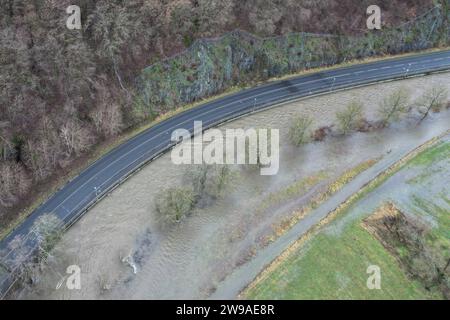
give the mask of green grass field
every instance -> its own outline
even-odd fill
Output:
[[[410,161],[409,165],[416,166],[428,166],[438,161],[450,159],[450,142],[442,142],[429,149],[423,152]]]
[[[272,273],[248,292],[247,298],[252,299],[404,299],[416,299],[439,298],[438,295],[432,296],[418,283],[408,279],[397,262],[373,236],[363,229],[358,220],[347,227],[337,239],[334,235],[319,234],[304,248],[297,251],[287,259]],[[368,276],[366,270],[369,265],[379,265],[381,272],[381,290],[368,290],[366,283]]]
[[[444,253],[444,256],[449,257],[450,255],[450,188],[446,187],[433,199],[424,198],[421,194],[414,194],[411,198],[411,211],[418,215],[425,213],[433,218],[438,224],[436,228],[433,228],[427,236],[427,243],[431,246]],[[439,144],[416,157],[408,166],[419,167],[423,172],[412,182],[418,184],[428,184],[433,183],[433,177],[440,176],[438,177],[445,180],[448,176],[447,172],[450,165],[450,142],[447,142]]]
[[[441,293],[435,292],[427,292],[419,282],[409,279],[394,256],[385,249],[380,242],[361,226],[361,222],[364,217],[360,217],[345,226],[339,235],[329,234],[321,232],[279,264],[275,269],[245,293],[245,298],[254,299],[431,299],[442,299]],[[424,199],[413,192],[410,196],[412,207],[418,208],[435,218],[438,222],[438,226],[429,235],[427,241],[434,246],[438,246],[444,253],[449,251],[450,235],[450,215],[447,208],[438,205],[431,199]],[[442,162],[447,162],[450,150],[450,142],[438,144],[423,152],[410,161],[404,169],[419,167],[425,171],[438,162],[442,169]],[[371,290],[367,288],[366,282],[369,276],[366,272],[368,265],[379,265],[381,272],[381,290]],[[448,193],[437,195],[444,203],[450,204]],[[352,207],[339,215],[345,216]]]

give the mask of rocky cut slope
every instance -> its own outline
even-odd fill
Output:
[[[74,169],[85,167],[94,149],[100,150],[106,141],[114,141],[122,132],[174,107],[224,90],[230,86],[316,66],[379,53],[399,52],[445,44],[448,38],[440,36],[449,28],[445,16],[447,0],[378,0],[383,12],[383,31],[365,34],[365,10],[372,1],[336,0],[311,1],[273,0],[62,0],[56,1],[0,0],[0,231],[14,219],[19,212],[33,204],[38,197],[45,197],[59,179],[61,184],[73,175]],[[67,30],[66,25],[66,7],[76,3],[81,7],[82,30]],[[404,31],[388,28],[411,20],[414,28]],[[431,8],[434,3],[441,6],[418,22],[414,20]],[[260,36],[280,36],[264,39],[240,31],[226,33],[239,28]],[[334,35],[318,36],[299,32],[330,33]],[[166,60],[162,59],[180,51],[176,57]],[[396,35],[391,41],[390,31]],[[222,38],[209,39],[224,34]]]
[[[154,64],[144,69],[138,79],[137,84],[141,94],[137,106],[150,113],[157,114],[223,91],[233,85],[245,84],[315,67],[326,66],[354,59],[387,54],[396,54],[430,48],[449,44],[448,12],[441,7],[435,7],[415,20],[395,28],[384,29],[357,36],[334,35],[328,34],[294,33],[275,37],[261,38],[240,30],[235,30],[219,38],[198,40],[187,50],[169,59]]]

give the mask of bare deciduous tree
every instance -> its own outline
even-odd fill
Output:
[[[390,122],[400,119],[401,115],[407,112],[408,108],[409,98],[409,94],[407,90],[403,88],[400,88],[384,98],[382,102],[379,107],[378,112],[381,118],[381,120],[384,126],[388,125]]]
[[[204,165],[199,165],[190,170],[185,173],[185,179],[189,185],[191,185],[196,198],[196,202],[202,201],[207,202],[212,199],[216,199],[222,197],[224,193],[230,186],[234,177],[234,174],[228,165],[210,165],[202,164]]]
[[[107,89],[103,86],[97,85],[98,96],[99,96],[97,105],[90,113],[90,117],[92,120],[95,128],[98,133],[103,136],[108,137],[113,136],[119,133],[122,128],[122,112],[120,106],[117,102],[117,98],[115,99],[113,98]]]
[[[39,217],[32,225],[32,237],[24,237],[20,235],[13,239],[9,246],[9,250],[11,250],[9,263],[14,267],[13,277],[17,280],[18,289],[26,288],[32,291],[38,281],[44,269],[50,260],[55,258],[54,253],[54,248],[61,239],[63,232],[63,222],[54,213],[48,213]]]
[[[423,115],[418,122],[420,123],[428,116],[431,111],[437,112],[441,110],[448,98],[448,89],[442,86],[434,86],[429,88],[417,102],[417,106],[419,107],[419,112]]]
[[[39,251],[38,254],[44,257],[48,256],[59,241],[63,234],[63,221],[57,216],[53,213],[47,213],[37,218],[33,225],[33,231],[36,236],[36,243],[38,246]]]
[[[47,116],[43,117],[36,130],[36,137],[27,140],[23,146],[23,151],[22,160],[27,167],[33,172],[33,177],[35,181],[39,181],[47,177],[52,174],[54,170],[58,165],[61,158],[64,153],[63,147],[59,133],[53,121]]]
[[[61,126],[60,131],[60,135],[62,142],[65,147],[67,156],[69,156],[73,154],[78,155],[82,152],[88,149],[91,145],[92,138],[88,129],[82,127],[79,121],[74,120],[70,120]]]
[[[30,181],[27,176],[23,168],[19,163],[9,161],[7,162],[0,163],[0,206],[7,207],[11,206],[22,196],[29,190],[30,185]]]

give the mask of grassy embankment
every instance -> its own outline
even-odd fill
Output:
[[[318,191],[306,205],[288,215],[280,221],[272,225],[272,233],[261,240],[263,246],[267,245],[275,240],[294,226],[295,224],[341,189],[348,183],[361,173],[371,167],[381,159],[377,158],[364,161],[347,170],[326,185],[323,189]],[[325,181],[331,175],[325,171],[321,171],[316,174],[301,180],[297,181],[281,190],[270,194],[262,201],[261,206],[256,210],[268,210],[274,206],[290,199],[304,195],[311,188],[321,182]]]

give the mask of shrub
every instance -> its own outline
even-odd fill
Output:
[[[204,164],[196,166],[191,170],[186,172],[185,177],[186,187],[175,187],[166,189],[162,191],[156,196],[155,203],[155,209],[158,215],[159,222],[164,226],[168,226],[179,222],[188,215],[197,207],[205,207],[212,204],[216,200],[224,196],[225,191],[228,190],[231,185],[234,175],[229,166],[225,165],[208,165]]]
[[[338,126],[340,130],[343,134],[346,134],[353,130],[357,128],[361,121],[363,116],[363,106],[361,102],[357,101],[351,101],[344,110],[336,113],[336,117],[338,122]]]
[[[310,129],[312,125],[313,121],[310,117],[306,116],[298,117],[294,119],[290,127],[289,132],[289,138],[292,144],[299,146],[305,143],[309,142],[311,134]]]
[[[161,223],[165,225],[170,224],[177,223],[181,221],[184,217],[190,214],[194,206],[195,202],[195,197],[194,193],[191,188],[175,187],[177,188],[171,188],[164,190],[157,195],[156,199],[155,208],[158,215]]]

